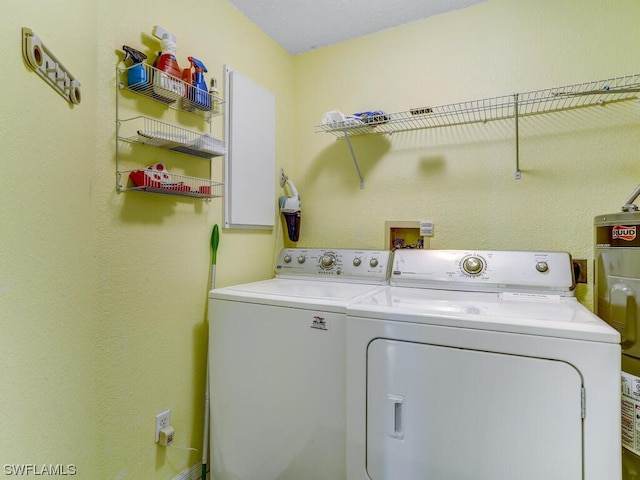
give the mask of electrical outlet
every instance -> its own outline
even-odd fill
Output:
[[[588,284],[587,273],[587,259],[573,259],[573,264],[575,280],[576,284],[580,283],[584,284]]]
[[[166,409],[155,416],[155,442],[158,443],[160,436],[160,430],[166,427],[170,427],[170,410]]]

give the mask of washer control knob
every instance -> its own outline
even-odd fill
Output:
[[[545,261],[538,261],[536,264],[536,270],[542,273],[544,273],[548,271],[549,270],[549,266],[547,262]]]
[[[479,275],[482,271],[484,267],[484,263],[479,257],[473,256],[469,256],[463,260],[462,267],[465,273],[472,275]]]
[[[330,268],[335,264],[336,259],[334,254],[328,253],[330,254],[326,254],[321,257],[321,264],[320,262],[321,267],[325,269]]]
[[[369,263],[370,263],[370,266],[374,268],[378,266],[378,259],[374,258],[372,258]]]
[[[360,258],[359,257],[355,257],[353,260],[353,265],[356,267],[360,266],[362,262]]]
[[[302,255],[301,255],[297,257],[297,260],[299,264],[303,264],[306,260],[306,257]]]
[[[285,255],[283,259],[285,263],[290,263],[292,259],[292,258],[289,254]]]

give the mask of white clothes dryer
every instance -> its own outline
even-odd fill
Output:
[[[572,263],[569,254],[554,252],[399,250],[394,255],[390,286],[347,307],[347,459],[349,480],[620,480],[620,351],[618,333],[574,299]]]
[[[209,295],[209,329],[211,472],[215,480],[342,480],[346,479],[345,412],[346,380],[345,339],[347,305],[388,285],[391,253],[387,251],[307,249],[283,249],[276,264],[276,279],[212,290]]]

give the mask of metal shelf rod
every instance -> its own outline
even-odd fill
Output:
[[[514,93],[514,108],[515,130],[515,144],[516,168],[514,176],[516,180],[521,179],[521,173],[519,163],[519,110],[518,99],[519,95]]]
[[[360,189],[364,189],[364,182],[362,174],[360,170],[354,150],[347,130],[345,129],[344,133],[344,137],[346,141],[353,160],[356,170],[360,180]]]

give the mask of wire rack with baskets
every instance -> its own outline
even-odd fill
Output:
[[[118,191],[134,191],[200,199],[220,198],[224,193],[224,184],[211,180],[212,168],[210,163],[208,179],[167,172],[162,162],[137,169],[122,169],[122,155],[137,155],[141,150],[123,149],[120,143],[125,142],[145,145],[177,152],[201,159],[209,160],[226,154],[226,143],[211,134],[211,119],[220,112],[222,100],[216,96],[145,64],[137,64],[127,68],[116,67],[116,187]],[[161,120],[144,115],[122,116],[122,112],[138,112],[140,108],[153,112],[152,116],[162,118]],[[141,104],[132,102],[140,96],[144,98]],[[191,127],[195,126],[196,130],[181,127],[184,122]],[[196,117],[184,117],[181,112],[186,112]],[[133,92],[134,95],[123,95],[123,92]],[[161,110],[157,111],[157,103],[162,104]]]
[[[316,133],[327,133],[346,139],[360,178],[362,188],[364,184],[349,137],[361,135],[383,134],[487,122],[499,120],[514,119],[516,132],[516,170],[515,179],[520,178],[518,138],[518,119],[524,117],[557,112],[637,99],[640,91],[640,73],[624,76],[508,95],[436,106],[419,107],[404,111],[369,116],[361,119],[349,117],[342,121],[320,124],[315,127]]]

